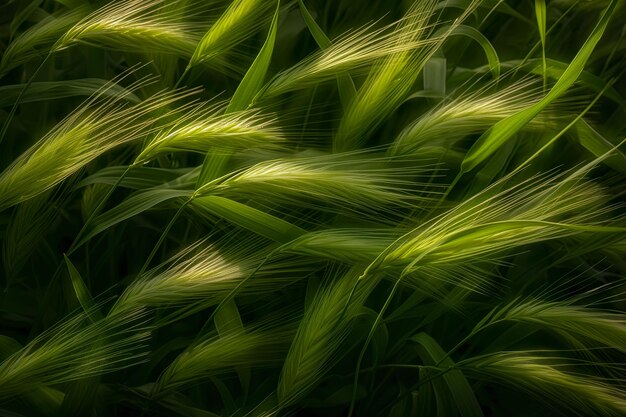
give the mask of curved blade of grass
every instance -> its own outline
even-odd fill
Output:
[[[170,126],[162,130],[153,137],[136,158],[134,164],[144,164],[164,154],[175,152],[191,152],[205,154],[209,152],[216,157],[227,155],[235,150],[244,150],[248,148],[277,148],[284,138],[274,119],[253,110],[230,112],[219,114],[220,110],[210,109],[204,112],[201,105],[199,109],[194,109],[184,116],[179,118]]]
[[[478,90],[443,103],[425,113],[415,121],[409,124],[402,130],[388,150],[389,155],[417,153],[429,145],[440,144],[448,148],[458,140],[470,134],[480,133],[497,123],[536,103],[540,100],[540,91],[529,81],[519,81],[505,87],[497,87],[497,81],[492,81],[484,91]],[[529,124],[528,128],[544,130],[549,121],[544,118],[536,118]],[[492,87],[496,87],[494,91],[490,91]]]
[[[253,366],[274,365],[281,361],[290,339],[293,334],[293,330],[286,328],[265,331],[257,330],[247,333],[239,332],[230,334],[217,338],[209,338],[194,346],[177,357],[166,369],[159,380],[157,390],[161,391],[179,387],[222,372],[227,368],[237,367],[246,368]]]
[[[488,61],[489,68],[493,75],[494,79],[499,79],[501,69],[500,67],[500,63],[497,52],[489,40],[478,30],[472,26],[464,25],[456,25],[449,31],[448,36],[463,36],[473,40],[482,48]],[[450,29],[443,27],[436,33],[444,33]]]
[[[83,278],[68,257],[64,253],[64,258],[70,277],[76,296],[85,313],[89,316],[93,323],[103,317],[99,309],[97,308],[89,290],[85,284]]]
[[[405,98],[422,69],[424,65],[435,52],[444,37],[431,37],[432,28],[429,24],[429,20],[434,12],[435,0],[421,2],[415,2],[407,12],[395,34],[397,45],[408,44],[416,41],[423,40],[435,41],[421,48],[415,48],[395,53],[386,58],[372,69],[341,120],[333,141],[333,150],[341,152],[353,150],[361,148],[375,129]]]
[[[135,105],[122,102],[122,96],[101,99],[100,92],[86,101],[52,129],[34,145],[16,159],[0,175],[0,210],[27,200],[55,186],[78,171],[99,156],[120,145],[143,138],[155,129],[154,124],[173,113],[154,115],[158,110],[166,108],[173,103],[196,93],[194,92],[175,91],[157,93]],[[127,91],[132,91],[146,84],[146,79],[135,82]]]
[[[328,229],[320,231],[305,233],[282,246],[281,251],[289,253],[291,252],[306,255],[336,260],[342,262],[355,264],[372,262],[381,252],[403,233],[394,229],[379,229],[355,228],[351,229]]]
[[[240,83],[230,101],[226,111],[228,113],[247,109],[253,102],[255,97],[263,85],[271,60],[275,44],[278,21],[278,16],[280,8],[280,1],[277,1],[277,6],[274,15],[272,19],[267,37],[262,47],[254,61]]]
[[[81,238],[74,243],[72,249],[74,251],[96,235],[123,221],[139,214],[159,204],[172,199],[191,196],[193,191],[185,190],[163,189],[151,189],[136,194],[128,198],[115,207],[95,217],[91,223],[90,228],[83,233]]]
[[[354,267],[342,277],[328,285],[318,292],[300,323],[282,368],[277,391],[278,402],[280,407],[287,407],[316,386],[319,381],[332,365],[336,350],[349,334],[351,321],[359,314],[362,305],[372,287],[369,285],[361,286],[353,292],[358,270]]]
[[[461,416],[468,417],[482,417],[484,416],[472,389],[469,383],[460,369],[456,369],[456,364],[447,356],[445,352],[433,338],[427,334],[422,332],[408,340],[416,343],[421,347],[418,350],[420,357],[426,366],[434,366],[444,370],[442,377],[446,384],[447,388],[447,392],[436,392],[436,397],[448,398],[452,398]],[[436,391],[439,386],[433,383],[433,387]]]
[[[289,242],[306,233],[306,231],[280,218],[249,206],[224,197],[216,196],[202,196],[193,199],[190,205],[191,209],[202,211],[207,211],[211,214],[227,220],[232,223],[279,243],[284,244]]]
[[[230,300],[219,308],[215,313],[214,320],[216,330],[220,338],[238,334],[243,334],[245,331],[241,317],[238,309],[235,300]],[[248,395],[250,386],[251,372],[250,368],[245,366],[237,366],[235,368],[238,374],[240,382],[242,386],[244,398]]]
[[[543,80],[544,78],[544,91],[547,87],[547,74],[546,51],[546,5],[545,0],[535,0],[535,11],[536,17],[540,38],[542,50]]]
[[[136,309],[127,311],[124,316],[110,316],[102,320],[85,324],[90,321],[86,314],[79,315],[59,324],[48,331],[41,334],[22,349],[0,363],[0,398],[6,399],[31,390],[33,386],[64,383],[110,372],[140,363],[145,357],[146,353],[144,344],[150,335],[145,322],[145,312]]]
[[[573,136],[581,145],[595,156],[597,157],[601,157],[607,153],[614,150],[611,156],[603,159],[603,163],[621,173],[626,173],[626,155],[618,149],[615,149],[615,145],[604,137],[588,123],[584,120],[578,120],[575,124],[573,128],[575,132]]]
[[[400,36],[397,30],[407,18],[381,28],[374,28],[374,23],[346,33],[341,36],[328,47],[312,54],[293,66],[280,72],[267,83],[260,94],[260,98],[270,98],[289,92],[314,87],[323,82],[336,79],[338,74],[355,71],[361,74],[365,73],[372,63],[392,57],[429,47],[433,47],[437,40],[422,38],[424,27],[416,27],[405,30],[405,36]]]
[[[162,53],[178,55],[191,55],[198,38],[197,28],[184,23],[180,8],[171,8],[164,12],[164,0],[129,0],[122,2],[110,2],[83,19],[66,32],[52,47],[51,52],[56,52],[70,47],[78,43],[84,43],[103,46],[126,51]]]

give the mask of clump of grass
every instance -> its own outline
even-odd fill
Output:
[[[335,416],[626,415],[624,289],[626,140],[623,29],[617,17],[626,14],[626,3],[617,0],[536,2],[399,0],[389,2],[241,0],[114,0],[87,4],[66,0],[58,2],[10,2],[1,7],[0,52],[0,122],[0,239],[3,252],[0,279],[0,415]]]

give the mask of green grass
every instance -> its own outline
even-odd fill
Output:
[[[393,416],[626,416],[626,153],[626,37],[624,0],[403,0],[364,2],[353,0],[120,0],[9,0],[0,5],[0,371],[0,416]]]

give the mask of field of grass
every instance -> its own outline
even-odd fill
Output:
[[[133,416],[368,416],[465,417],[626,416],[626,0],[3,0],[0,9],[0,417]]]

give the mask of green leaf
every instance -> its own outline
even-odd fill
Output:
[[[14,339],[8,336],[0,335],[0,361],[2,361],[21,349],[22,345]]]
[[[219,310],[215,313],[214,320],[217,331],[220,336],[224,336],[239,332],[243,332],[244,330],[243,324],[238,310],[234,300],[230,300],[230,301],[222,305]]]
[[[247,109],[253,102],[255,97],[263,85],[270,64],[275,42],[277,29],[280,1],[279,1],[271,23],[268,35],[262,47],[254,61],[240,83],[229,103],[225,113],[229,113]]]
[[[464,417],[483,417],[483,414],[472,389],[469,383],[463,374],[459,369],[455,369],[455,364],[452,360],[432,337],[423,332],[409,339],[419,344],[418,352],[425,365],[435,367],[444,371],[442,377],[446,384],[449,392],[445,393],[439,392],[435,392],[439,403],[439,398],[451,398],[456,405],[460,414]],[[438,387],[433,384],[433,388],[437,391]]]
[[[535,11],[537,23],[538,28],[541,42],[545,49],[546,35],[546,5],[545,0],[535,0]]]
[[[220,337],[231,335],[235,333],[244,333],[244,328],[240,314],[234,299],[232,299],[220,305],[214,316],[214,321],[216,329]],[[237,372],[244,392],[244,396],[247,396],[250,386],[251,372],[250,368],[240,366],[235,368]]]
[[[287,243],[305,234],[306,231],[286,221],[265,212],[227,198],[216,196],[205,196],[195,198],[190,204],[193,209],[205,210],[216,216],[223,218],[237,225],[267,238],[283,244]]]
[[[538,28],[541,42],[542,50],[542,63],[544,82],[544,90],[547,85],[547,75],[546,52],[546,7],[545,0],[535,0],[535,11],[537,23]]]
[[[626,173],[626,155],[618,149],[615,149],[615,145],[604,137],[584,120],[578,120],[574,126],[575,133],[574,137],[581,145],[596,157],[600,157],[614,149],[613,154],[603,160],[603,163],[617,171],[622,173]]]
[[[321,49],[325,49],[331,46],[332,42],[317,23],[306,7],[302,0],[298,0],[298,2],[302,16],[311,34],[320,48]]]
[[[191,197],[193,191],[187,190],[165,189],[151,189],[132,195],[117,206],[98,216],[94,219],[90,228],[78,242],[73,246],[75,250],[96,235],[125,220],[144,212],[165,201],[182,197]]]
[[[587,40],[554,86],[544,98],[537,103],[526,109],[497,123],[480,137],[469,150],[461,166],[461,174],[469,172],[492,155],[501,145],[521,129],[550,104],[565,93],[577,80],[595,47],[600,40],[615,9],[617,1],[612,0],[609,5],[604,11],[598,23]]]
[[[79,272],[75,267],[65,253],[64,258],[69,274],[76,296],[82,308],[89,316],[91,320],[95,322],[103,317],[99,310],[94,306],[96,305],[89,290],[85,284],[83,279]]]

